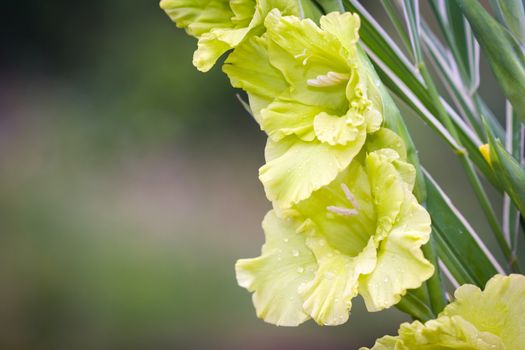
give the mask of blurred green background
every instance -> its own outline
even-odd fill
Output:
[[[350,322],[340,327],[319,327],[311,323],[295,328],[277,328],[256,319],[249,293],[236,285],[233,266],[236,258],[256,256],[264,239],[259,223],[269,207],[257,178],[257,168],[262,164],[265,137],[236,100],[234,91],[218,67],[206,75],[199,72],[190,64],[196,41],[174,26],[155,1],[93,0],[88,2],[52,1],[6,1],[1,25],[0,86],[0,349],[350,349],[372,344],[375,338],[394,331],[406,317],[394,309],[378,313],[366,313],[360,299],[356,302]],[[407,119],[425,164],[481,232],[488,230],[454,155],[419,120],[407,113]],[[504,102],[498,91],[482,91],[499,116]],[[496,86],[485,66],[486,86]]]

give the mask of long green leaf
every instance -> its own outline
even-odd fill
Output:
[[[468,24],[454,2],[443,0],[432,0],[430,3],[432,9],[454,59],[459,73],[471,92],[476,90],[479,84],[479,49],[472,35]]]
[[[406,48],[410,51],[411,43],[410,45],[410,40],[403,25],[403,23],[398,14],[394,2],[390,0],[381,0],[381,2],[385,11],[389,17],[396,30],[398,34],[402,40]]]
[[[466,117],[473,129],[475,130],[478,137],[484,136],[480,118],[474,113],[475,106],[465,87],[456,65],[452,65],[447,58],[446,53],[426,25],[423,31],[423,39],[427,54],[440,79],[452,98],[455,104],[460,110],[462,115]]]
[[[506,25],[509,30],[520,43],[521,45],[525,45],[525,12],[524,5],[522,0],[490,0],[490,3],[497,17],[501,23]]]
[[[459,6],[464,15],[468,20],[479,43],[486,55],[493,71],[504,91],[507,97],[523,121],[525,121],[525,100],[523,96],[525,89],[525,68],[523,52],[514,38],[493,18],[489,14],[478,1],[466,0],[454,0]]]
[[[422,61],[422,55],[420,41],[420,25],[419,0],[403,0],[403,11],[407,25],[412,51],[413,56],[415,60],[415,65],[418,66]]]
[[[469,283],[473,283],[481,287],[496,273],[506,273],[482,241],[474,230],[451,201],[427,172],[425,172],[426,183],[428,192],[427,207],[432,218],[433,226],[433,231],[437,244],[439,257],[444,262],[451,273],[460,284]]]
[[[499,137],[503,137],[504,131],[500,123],[476,92],[473,93],[467,82],[464,81],[459,73],[457,61],[451,56],[449,51],[443,47],[439,40],[426,23],[422,20],[422,38],[432,63],[446,88],[453,99],[456,106],[475,128],[479,137],[486,138],[481,123],[482,116],[488,122],[493,132]]]

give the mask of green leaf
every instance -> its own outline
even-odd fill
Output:
[[[461,110],[462,114],[467,117],[470,124],[476,132],[477,136],[484,136],[483,130],[479,116],[475,114],[476,109],[471,97],[468,93],[467,88],[460,75],[457,71],[457,67],[456,62],[449,58],[447,53],[427,25],[423,25],[423,40],[427,54],[438,76],[453,99],[457,107]]]
[[[525,170],[505,149],[500,140],[494,138],[492,134],[489,133],[490,156],[492,166],[496,175],[500,178],[505,190],[523,216],[525,216]]]
[[[522,50],[513,36],[493,18],[489,14],[478,1],[462,0],[455,0],[463,13],[468,20],[479,43],[486,55],[493,71],[504,91],[509,101],[510,101],[522,120],[525,121],[525,100],[522,95],[525,90],[525,62]]]
[[[476,90],[479,84],[479,47],[473,37],[469,26],[458,7],[453,1],[437,0],[432,0],[430,4],[439,25],[451,52],[457,66],[458,71],[471,92]]]
[[[478,286],[483,287],[488,280],[496,273],[505,273],[503,269],[487,248],[474,230],[460,212],[432,178],[429,174],[425,172],[426,183],[427,187],[427,208],[432,218],[433,236],[437,243],[438,253],[439,258],[443,261],[453,276],[459,284],[472,283]]]
[[[397,32],[404,44],[407,49],[410,49],[410,40],[404,28],[403,23],[398,14],[394,3],[390,0],[381,0],[381,2],[385,11],[389,17]]]
[[[523,45],[525,42],[525,12],[524,5],[522,0],[490,0],[490,3],[500,22],[505,25],[518,41]]]
[[[327,14],[331,12],[344,12],[344,7],[342,1],[343,0],[315,0],[324,11]]]
[[[422,56],[420,44],[420,23],[419,4],[419,0],[403,0],[403,11],[407,25],[413,57],[414,57],[416,66],[422,62]]]

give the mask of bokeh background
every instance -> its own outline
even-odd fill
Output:
[[[297,328],[277,328],[256,319],[250,294],[236,285],[233,266],[236,258],[257,256],[264,237],[259,223],[269,207],[257,177],[257,169],[263,162],[264,136],[237,101],[236,94],[218,67],[206,75],[198,72],[190,63],[196,42],[172,24],[154,0],[94,0],[82,2],[54,1],[4,1],[0,36],[0,349],[353,349],[393,331],[407,318],[394,309],[370,315],[358,299],[349,323],[339,327],[318,327],[310,322]],[[479,231],[486,234],[487,226],[455,157],[437,137],[413,115],[405,113],[425,166],[429,169]],[[483,94],[498,115],[503,115],[503,99],[483,61]],[[391,29],[375,1],[371,9]],[[494,196],[496,208],[500,200]]]

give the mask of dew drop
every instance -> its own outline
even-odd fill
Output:
[[[298,273],[303,273],[304,272],[304,268],[302,267],[298,267],[297,270]]]
[[[289,238],[284,238],[284,240],[282,240],[286,243],[287,243],[289,242]]]
[[[292,252],[292,254],[294,257],[298,257],[300,254],[298,250],[297,249],[293,249]]]

